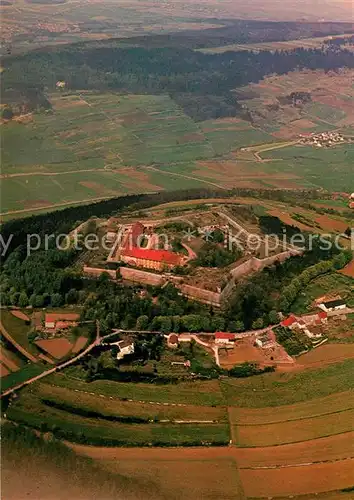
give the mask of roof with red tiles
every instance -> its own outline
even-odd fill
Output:
[[[292,325],[297,322],[297,320],[294,315],[293,317],[292,315],[290,316],[281,322],[281,325],[285,327],[288,327]]]
[[[326,319],[328,316],[327,312],[323,311],[322,311],[318,313],[318,317],[321,319]]]
[[[45,322],[55,323],[61,320],[64,321],[76,321],[79,319],[80,315],[76,313],[49,313],[45,314]]]
[[[160,262],[173,265],[178,265],[180,262],[180,257],[178,254],[165,250],[144,249],[138,248],[131,248],[133,249],[128,249],[124,251],[122,255],[138,259],[150,260],[151,261]]]
[[[215,339],[221,339],[234,340],[235,338],[235,334],[231,333],[221,332],[216,332],[215,335]]]

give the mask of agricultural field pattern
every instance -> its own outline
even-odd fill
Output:
[[[239,118],[228,118],[195,122],[167,95],[144,95],[86,92],[55,92],[48,96],[53,108],[49,112],[24,115],[2,126],[2,217],[14,217],[130,193],[152,192],[190,187],[210,187],[228,189],[233,187],[258,188],[322,188],[345,192],[351,177],[354,151],[352,140],[354,133],[354,103],[350,86],[353,73],[348,70],[339,74],[316,71],[297,71],[284,76],[268,77],[260,83],[236,90],[252,118],[250,122]],[[340,131],[346,139],[345,143],[319,150],[299,143],[300,134]],[[312,101],[300,107],[277,103],[281,97],[302,89],[306,86],[312,95]]]

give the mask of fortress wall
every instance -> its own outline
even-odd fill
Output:
[[[166,279],[163,275],[159,275],[154,273],[125,267],[121,267],[120,270],[121,277],[126,280],[139,283],[146,285],[160,286],[165,283]]]
[[[88,266],[84,266],[83,269],[84,274],[86,274],[93,277],[97,277],[98,278],[101,274],[106,273],[110,276],[111,279],[116,280],[116,271],[114,270],[110,270],[99,268],[93,268]]]
[[[220,302],[221,294],[189,285],[183,284],[181,285],[176,285],[181,291],[183,295],[203,303],[211,305],[218,307],[220,306]]]

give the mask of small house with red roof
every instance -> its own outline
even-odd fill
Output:
[[[50,329],[63,329],[68,328],[72,326],[77,326],[77,323],[80,317],[80,315],[76,313],[46,313],[45,316],[45,328]]]
[[[281,322],[281,326],[288,328],[291,328],[295,326],[298,322],[297,318],[293,315],[290,315],[290,316]]]
[[[216,332],[215,335],[215,343],[220,344],[233,344],[235,340],[236,339],[235,334],[231,333],[221,332]]]

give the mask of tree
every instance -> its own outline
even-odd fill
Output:
[[[225,328],[225,319],[221,316],[218,315],[213,317],[211,323],[212,331],[223,331]]]
[[[253,321],[252,325],[252,329],[256,330],[261,329],[263,328],[264,324],[264,322],[262,318],[258,318],[257,320]]]
[[[136,325],[136,329],[141,331],[145,331],[148,329],[149,323],[149,319],[147,315],[142,315],[137,318]]]
[[[274,325],[275,323],[276,325],[279,321],[279,315],[277,311],[275,310],[271,310],[269,314],[269,322]]]
[[[67,304],[73,304],[77,303],[78,299],[78,291],[75,289],[70,289],[68,293],[65,296],[65,300]]]
[[[19,297],[18,303],[19,307],[25,308],[23,307],[25,307],[29,304],[29,300],[27,295],[26,292],[22,292]]]
[[[229,325],[228,326],[228,330],[231,332],[240,332],[245,330],[245,327],[243,322],[239,320],[235,321],[230,321]]]
[[[18,292],[13,292],[10,296],[10,303],[15,306],[18,305],[19,297],[20,297],[20,293]]]
[[[195,314],[191,314],[189,315],[185,315],[181,318],[183,326],[187,329],[186,330],[190,332],[197,332],[201,330],[202,320],[200,316]]]
[[[196,345],[196,343],[195,339],[192,339],[189,344],[189,350],[191,355],[194,356],[195,349]]]
[[[10,106],[6,106],[3,110],[1,114],[2,119],[7,120],[11,120],[13,118],[14,114],[12,108]]]

